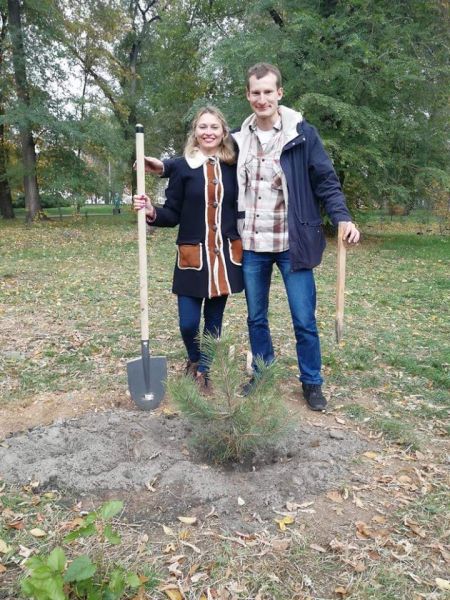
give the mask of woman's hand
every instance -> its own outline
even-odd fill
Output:
[[[145,165],[145,171],[154,174],[158,175],[162,175],[164,171],[164,166],[162,161],[156,158],[152,157],[144,157]]]
[[[146,216],[152,219],[156,216],[156,211],[151,202],[149,197],[145,193],[140,195],[135,195],[133,198],[133,208],[137,211],[145,208],[145,212]]]

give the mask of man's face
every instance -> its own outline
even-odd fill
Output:
[[[249,84],[246,95],[252,109],[258,119],[270,120],[275,123],[278,118],[278,105],[283,95],[283,88],[277,88],[277,79],[275,73],[270,73],[259,79],[254,76],[250,77]]]

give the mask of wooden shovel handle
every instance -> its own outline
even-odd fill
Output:
[[[148,341],[149,337],[148,316],[148,298],[147,275],[147,252],[146,245],[147,229],[145,209],[138,210],[138,236],[139,258],[140,297],[141,331],[141,341]],[[144,149],[144,128],[139,123],[136,127],[136,161],[137,183],[137,195],[145,194],[145,172]]]
[[[335,320],[336,336],[336,340],[339,344],[343,336],[344,328],[344,303],[345,285],[346,263],[346,246],[343,237],[346,225],[346,222],[340,222],[338,228],[337,257],[337,273],[336,296],[336,316]]]

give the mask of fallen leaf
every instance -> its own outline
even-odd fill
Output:
[[[342,586],[337,586],[334,590],[334,592],[343,598],[344,597],[348,595],[349,591],[348,589]]]
[[[170,600],[183,600],[184,597],[178,589],[168,589],[163,591],[165,591],[165,593]]]
[[[291,545],[291,539],[287,538],[283,539],[276,539],[272,540],[271,545],[275,552],[282,552],[288,550]]]
[[[286,507],[288,511],[293,512],[297,511],[299,509],[307,508],[313,505],[315,501],[311,501],[300,503],[300,504],[292,502],[287,501],[286,503]]]
[[[351,564],[356,572],[361,573],[365,571],[366,570],[366,566],[365,565],[362,561],[360,561]]]
[[[178,536],[179,540],[188,540],[191,536],[191,532],[187,529],[183,529],[179,532]]]
[[[198,554],[201,554],[201,550],[198,547],[191,543],[180,540],[181,544],[190,548],[195,552]]]
[[[356,525],[358,537],[363,539],[373,537],[373,531],[369,528],[365,522],[361,521],[358,521],[354,524]]]
[[[334,502],[338,503],[342,503],[343,502],[343,498],[338,490],[332,490],[328,492],[327,491],[326,497]]]
[[[4,573],[4,571],[5,573],[7,569],[4,565],[0,564],[0,574]]]
[[[408,476],[406,475],[402,475],[398,477],[398,481],[403,484],[410,484],[412,483],[412,479]]]
[[[21,530],[24,529],[24,523],[22,519],[20,519],[7,523],[7,527],[11,529]]]
[[[310,544],[310,548],[317,551],[317,552],[324,553],[326,552],[326,549],[318,545],[314,544]]]
[[[24,558],[29,558],[31,555],[33,551],[32,550],[22,545],[19,545],[19,556],[23,557]]]
[[[371,451],[366,451],[368,452],[364,452],[363,455],[364,456],[370,459],[375,460],[379,457],[378,453]]]
[[[275,522],[277,522],[280,530],[284,531],[286,530],[286,526],[295,522],[294,518],[291,516],[286,516],[281,519],[275,519]]]
[[[163,415],[167,417],[168,418],[172,418],[178,415],[179,413],[167,407],[164,407],[162,410]]]
[[[364,508],[364,504],[360,498],[355,494],[353,492],[353,498],[352,500],[355,505],[359,508]]]
[[[412,531],[417,535],[422,538],[426,538],[426,534],[424,531],[419,525],[419,524],[405,517],[404,522],[405,525]]]
[[[385,524],[386,522],[386,517],[385,517],[381,515],[375,515],[371,520],[376,523],[381,524]]]
[[[11,547],[7,545],[7,544],[4,540],[0,538],[0,553],[4,554],[8,553],[11,549]]]
[[[193,517],[177,516],[178,520],[184,524],[188,525],[192,525],[196,523],[197,521],[197,517]]]
[[[179,570],[180,564],[176,562],[174,563],[169,565],[168,569],[170,573],[176,577],[183,577],[183,574],[181,570],[180,569]]]
[[[185,555],[184,554],[180,554],[166,559],[166,563],[170,563],[169,564],[173,563],[177,563],[184,560],[185,559]]]
[[[238,497],[237,501],[239,506],[244,506],[246,503],[244,499],[240,497]]]
[[[347,422],[343,419],[338,417],[335,417],[335,421],[340,424],[345,425],[346,423]]]
[[[46,537],[47,533],[41,529],[39,528],[34,528],[29,531],[29,533],[33,536],[39,538]]]
[[[162,525],[164,533],[169,536],[175,536],[175,534],[173,530],[169,527],[165,525]]]
[[[191,582],[195,584],[202,580],[208,579],[208,574],[205,572],[199,572],[192,575],[191,580]]]
[[[435,578],[435,582],[438,588],[442,590],[449,591],[450,589],[450,581],[440,578]]]

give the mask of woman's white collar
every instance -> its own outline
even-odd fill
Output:
[[[208,156],[202,153],[199,149],[195,149],[191,155],[185,155],[185,159],[187,162],[190,168],[194,169],[198,168],[204,164],[207,160],[212,159],[216,160],[216,156]]]

